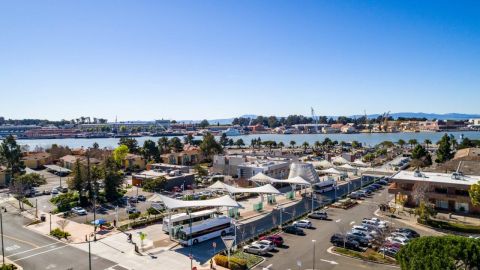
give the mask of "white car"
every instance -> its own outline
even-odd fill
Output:
[[[71,209],[72,212],[78,215],[87,215],[87,211],[81,207],[75,207]]]
[[[59,193],[58,189],[54,188],[51,190],[51,194],[58,194]]]
[[[403,246],[404,245],[406,245],[409,241],[409,239],[401,237],[387,237],[386,240],[393,243],[397,243]]]
[[[270,251],[271,251],[275,249],[275,246],[273,242],[268,240],[258,240],[260,241],[253,242],[252,245],[257,245],[266,246],[269,252]]]
[[[398,232],[394,232],[390,234],[392,235],[390,236],[396,237],[408,239],[410,239],[410,238],[407,234]]]
[[[378,232],[374,230],[370,230],[368,227],[360,225],[356,225],[352,227],[352,230],[360,231],[365,233],[366,234],[376,235],[377,233]]]
[[[261,245],[257,245],[251,244],[253,245],[248,245],[243,248],[243,251],[249,253],[260,255],[266,255],[268,252],[268,247],[266,246]]]
[[[372,220],[366,219],[365,218],[362,222],[362,225],[368,225],[373,226],[379,229],[385,229],[386,227],[386,225],[382,224],[380,224]]]
[[[362,231],[355,230],[351,230],[351,231],[346,234],[349,235],[354,235],[359,236],[365,238],[369,241],[372,241],[374,238],[371,234],[362,232]]]
[[[383,226],[388,227],[388,225],[386,221],[383,221],[375,217],[374,217],[369,220],[371,220],[375,222],[380,225],[385,225]]]
[[[293,222],[293,226],[304,228],[310,228],[312,227],[312,223],[308,220],[301,220]]]

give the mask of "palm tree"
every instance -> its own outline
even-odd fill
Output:
[[[413,146],[419,143],[418,142],[416,139],[410,139],[408,142],[413,150]]]
[[[314,145],[315,149],[319,149],[322,145],[320,141],[319,142],[318,140],[314,142]]]
[[[302,145],[304,149],[305,152],[306,150],[309,146],[309,143],[305,141]]]
[[[406,143],[403,139],[399,139],[397,143],[402,149],[403,147]]]
[[[428,147],[431,143],[432,145],[432,141],[428,139],[426,139],[425,138],[424,143],[426,147],[427,152],[428,151]]]
[[[296,142],[292,140],[291,142],[290,140],[290,144],[291,148],[294,148],[296,144]]]
[[[278,145],[278,147],[282,150],[284,146],[285,146],[283,142],[279,142]]]

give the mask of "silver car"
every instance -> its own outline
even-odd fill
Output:
[[[243,251],[249,253],[260,255],[266,255],[268,252],[269,251],[267,246],[255,244],[251,244],[253,245],[248,245],[243,248]]]

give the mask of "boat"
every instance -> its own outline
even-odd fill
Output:
[[[238,129],[234,128],[228,128],[227,130],[222,133],[226,135],[227,136],[238,136],[242,135],[240,131]]]

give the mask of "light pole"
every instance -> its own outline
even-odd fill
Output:
[[[3,228],[3,213],[2,215],[3,209],[0,209],[0,227],[1,235],[2,251],[2,257],[3,265],[5,265],[5,261],[4,246]]]
[[[89,235],[85,235],[85,238],[88,244],[88,250],[89,266],[89,270],[93,269],[92,268],[91,261],[91,245],[90,241],[91,243],[90,237],[87,236]]]
[[[49,216],[49,224],[50,234],[52,231],[52,215],[50,211]]]
[[[98,240],[96,238],[96,231],[97,227],[96,218],[96,193],[94,196],[94,205],[93,209],[94,219],[94,241]]]
[[[313,246],[313,268],[311,269],[315,270],[315,254],[316,240],[314,239],[312,240]]]

